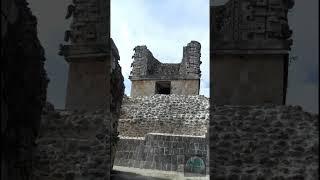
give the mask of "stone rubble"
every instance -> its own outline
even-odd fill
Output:
[[[207,166],[210,158],[210,173],[213,178],[232,179],[304,179],[311,180],[318,179],[318,164],[319,142],[318,115],[308,113],[298,106],[287,106],[267,104],[254,106],[224,106],[212,104],[210,109],[212,116],[209,125],[209,99],[203,96],[160,95],[146,97],[124,98],[119,124],[120,140],[118,144],[115,164],[121,166],[144,168],[148,169],[171,170],[178,171],[184,168],[184,164],[190,156],[203,156]],[[180,145],[176,139],[181,137],[185,138],[178,141],[191,145],[179,150]],[[207,147],[200,152],[197,147]],[[177,158],[184,159],[179,163],[177,165]],[[210,127],[208,135],[207,128]],[[194,137],[198,140],[193,141]]]
[[[102,109],[101,110],[91,111],[50,111],[42,116],[42,122],[39,135],[36,142],[37,146],[34,165],[34,178],[38,180],[51,178],[64,179],[91,178],[101,180],[110,175],[106,170],[112,167],[111,158],[111,149],[115,144],[118,139],[117,133],[112,132],[111,123],[117,119],[113,117],[111,113]]]
[[[318,115],[311,114],[303,111],[301,107],[297,106],[288,106],[262,105],[260,106],[216,106],[212,113],[212,118],[210,122],[210,173],[214,178],[249,179],[300,179],[313,180],[318,179],[319,139],[319,122]]]
[[[157,94],[152,96],[127,97],[122,105],[118,129],[120,135],[134,137],[143,137],[148,133],[167,133],[185,135],[201,136],[206,134],[209,121],[209,99],[204,96],[198,95],[191,95],[187,96],[183,95],[165,95]]]

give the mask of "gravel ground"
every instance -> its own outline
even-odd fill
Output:
[[[111,177],[112,180],[209,180],[209,176],[208,175],[204,177],[184,177],[184,175],[182,172],[168,171],[153,170],[147,169],[132,168],[120,166],[115,166],[114,165],[113,170]]]

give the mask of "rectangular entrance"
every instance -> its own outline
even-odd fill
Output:
[[[155,94],[171,94],[171,82],[169,81],[157,81],[155,85]]]

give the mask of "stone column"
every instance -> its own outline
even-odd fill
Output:
[[[70,30],[65,31],[65,41],[72,43],[65,45],[61,45],[60,55],[63,55],[69,64],[69,69],[67,91],[65,108],[71,110],[79,109],[92,110],[99,108],[109,109],[110,105],[110,77],[113,61],[119,60],[119,56],[116,52],[112,53],[111,47],[113,43],[110,40],[110,19],[110,1],[100,0],[74,0],[72,4],[68,6],[66,18],[73,18]]]
[[[70,30],[65,31],[65,41],[70,43],[60,46],[60,55],[63,55],[69,64],[69,70],[65,110],[77,110],[80,112],[90,112],[88,118],[96,117],[95,110],[101,109],[104,115],[103,122],[99,122],[93,125],[85,119],[83,119],[79,116],[73,117],[84,125],[84,129],[76,132],[78,133],[77,137],[83,136],[83,140],[75,140],[93,143],[84,145],[87,152],[84,155],[87,161],[81,162],[77,162],[75,157],[75,162],[70,162],[69,167],[70,173],[65,174],[61,172],[51,174],[52,176],[67,177],[78,179],[109,179],[112,167],[115,151],[115,146],[117,139],[117,122],[124,91],[123,79],[118,61],[120,59],[118,51],[113,41],[110,37],[110,0],[74,0],[72,4],[68,6],[66,18],[73,18]],[[65,155],[71,158],[75,156],[74,152],[67,151]],[[73,140],[73,135],[66,134],[66,141]],[[78,130],[78,126],[70,128],[70,131]],[[81,147],[72,144],[76,149],[81,151]],[[83,167],[85,171],[77,170],[78,166]],[[57,171],[65,168],[58,166]],[[63,142],[58,139],[58,144]],[[92,118],[92,121],[100,120]],[[68,133],[66,129],[62,133]],[[52,166],[57,164],[50,162]]]
[[[248,105],[268,103],[277,104],[285,104],[287,86],[288,66],[288,56],[292,40],[288,40],[293,32],[288,28],[287,11],[293,6],[293,1],[282,1],[278,0],[266,1],[249,1],[231,0],[224,5],[220,6],[211,6],[211,36],[210,45],[211,49],[210,53],[211,61],[210,66],[213,85],[211,88],[212,97],[217,104],[225,104]]]

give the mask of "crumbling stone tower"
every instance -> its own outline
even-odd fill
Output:
[[[278,104],[285,104],[287,86],[288,66],[288,55],[292,41],[287,39],[291,37],[292,31],[289,29],[287,16],[288,10],[293,7],[293,0],[229,0],[225,5],[219,6],[211,6],[211,41],[211,61],[210,66],[213,85],[211,88],[211,96],[217,104],[241,104],[243,105],[269,103]]]
[[[194,95],[199,94],[201,72],[200,70],[201,44],[196,41],[191,41],[187,46],[183,47],[183,58],[181,63],[162,63],[153,57],[152,53],[148,50],[146,46],[137,46],[134,48],[135,54],[133,55],[133,59],[131,75],[129,78],[132,81],[131,94],[132,97],[139,96],[148,96],[156,94],[171,94],[190,95]]]
[[[100,108],[109,109],[111,100],[109,95],[110,91],[110,75],[115,68],[116,61],[120,59],[117,49],[110,37],[110,23],[109,19],[110,15],[110,1],[100,0],[74,0],[72,5],[68,6],[67,18],[74,17],[70,28],[72,29],[65,32],[65,42],[71,40],[71,44],[61,46],[61,50],[60,54],[64,55],[65,59],[69,64],[69,69],[66,102],[65,108],[70,110],[75,109],[85,109],[87,110]]]

